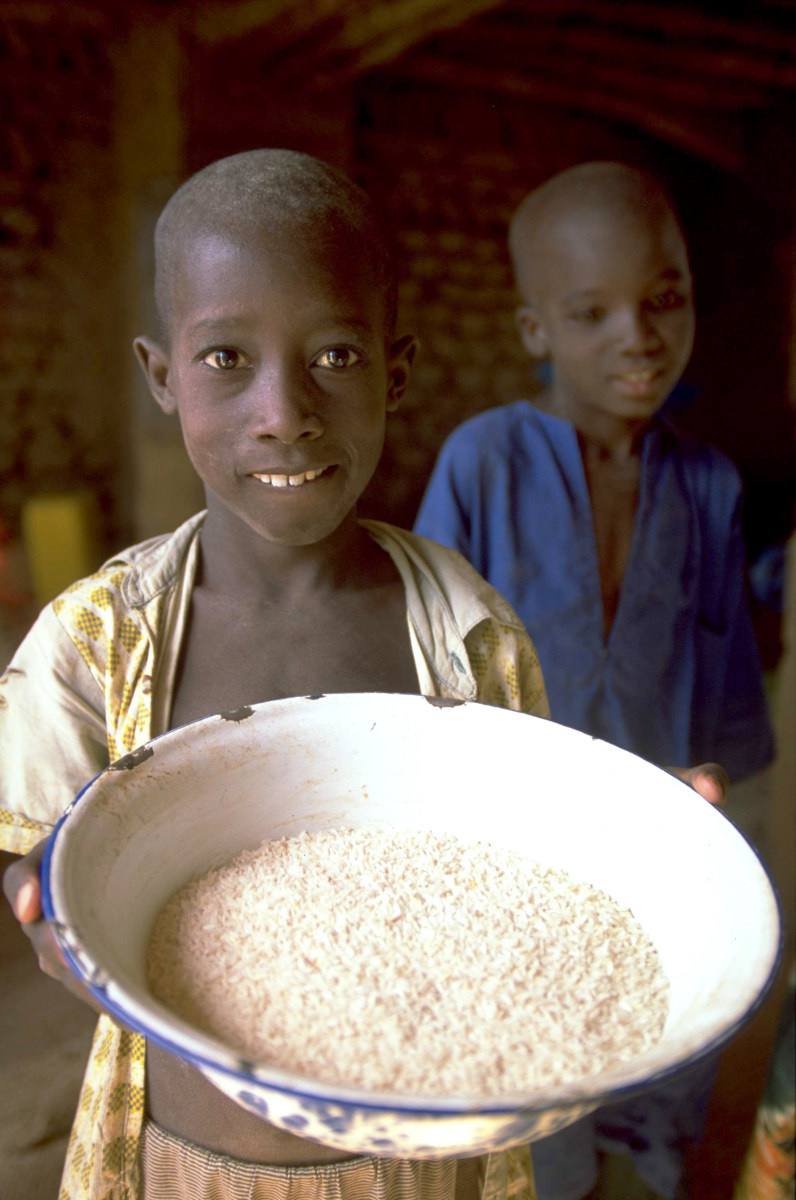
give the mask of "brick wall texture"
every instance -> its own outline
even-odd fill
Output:
[[[0,130],[0,272],[4,289],[0,366],[0,520],[14,532],[25,497],[37,491],[88,485],[96,494],[111,524],[116,518],[120,431],[115,395],[118,366],[114,316],[119,306],[113,264],[118,251],[114,238],[113,69],[102,24],[41,21],[0,17],[1,96],[5,115]]]
[[[318,92],[307,86],[270,93],[253,42],[244,58],[223,46],[186,45],[185,77],[182,81],[186,173],[223,154],[259,145],[287,145],[314,153],[346,168],[370,191],[393,236],[400,274],[400,325],[419,334],[420,351],[408,396],[390,420],[384,461],[365,498],[364,511],[410,525],[441,442],[454,425],[485,407],[533,394],[539,383],[513,329],[515,296],[505,247],[509,215],[527,190],[556,171],[583,159],[612,156],[650,167],[683,191],[694,236],[700,322],[692,375],[702,400],[690,417],[696,427],[763,475],[784,471],[788,319],[780,272],[775,266],[779,233],[770,228],[757,191],[651,139],[630,126],[558,108],[412,80],[410,60]],[[0,343],[0,520],[14,529],[24,497],[42,488],[88,485],[100,499],[109,546],[136,530],[125,528],[126,440],[135,412],[127,397],[130,349],[123,341],[124,274],[135,249],[122,245],[116,165],[120,146],[136,141],[114,123],[114,92],[125,36],[103,16],[70,18],[70,6],[52,9],[48,21],[35,21],[36,5],[27,17],[0,18],[0,96],[9,115],[0,128],[0,270],[7,283]]]

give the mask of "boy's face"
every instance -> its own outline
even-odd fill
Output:
[[[557,410],[577,424],[602,416],[634,424],[649,419],[665,400],[685,368],[692,349],[694,325],[691,278],[685,246],[675,222],[664,209],[656,213],[594,210],[563,217],[538,240],[533,269],[538,284],[534,303],[519,311],[518,318],[524,343],[534,356],[550,358],[553,366],[552,396]]]
[[[187,452],[205,486],[208,508],[227,522],[230,513],[268,542],[304,547],[328,537],[346,520],[375,470],[383,445],[386,411],[396,405],[407,381],[414,340],[408,338],[389,344],[385,324],[384,298],[355,243],[286,231],[242,239],[203,234],[185,246],[172,297],[169,351],[141,338],[135,345],[156,399],[165,410],[178,412]]]

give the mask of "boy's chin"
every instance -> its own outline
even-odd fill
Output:
[[[616,407],[614,411],[617,416],[634,422],[652,420],[663,406],[666,398],[661,398],[651,403],[631,402]]]
[[[634,423],[651,420],[664,405],[667,395],[657,391],[653,394],[639,395],[631,395],[614,392],[609,396],[601,397],[594,407],[606,415],[617,419],[630,421]]]
[[[612,411],[619,415],[626,413],[635,417],[647,415],[651,417],[662,407],[671,389],[668,379],[660,377],[646,384],[616,381],[602,402],[607,411]]]
[[[608,385],[599,389],[595,388],[552,397],[552,410],[572,421],[576,426],[598,424],[602,421],[626,421],[635,426],[640,422],[650,421],[663,406],[669,393],[662,388],[636,393]]]
[[[249,522],[249,528],[265,542],[274,546],[300,549],[323,543],[343,535],[357,517],[353,508],[342,514],[328,513],[314,521],[305,522],[300,525],[276,522],[270,523],[259,523]]]

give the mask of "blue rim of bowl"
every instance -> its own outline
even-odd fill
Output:
[[[781,897],[758,851],[744,832],[733,825],[764,870],[773,894],[778,924],[777,945],[766,980],[751,1005],[729,1026],[683,1060],[648,1074],[643,1080],[621,1084],[600,1092],[584,1095],[577,1082],[559,1095],[551,1095],[543,1105],[528,1103],[528,1093],[514,1093],[492,1103],[486,1098],[436,1101],[435,1097],[425,1096],[412,1100],[396,1094],[367,1092],[306,1079],[300,1087],[288,1081],[281,1070],[251,1060],[230,1050],[228,1062],[206,1057],[151,1029],[108,995],[107,985],[91,982],[59,931],[61,925],[54,908],[50,881],[53,853],[57,838],[80,800],[99,778],[118,768],[112,762],[89,780],[67,806],[48,837],[40,869],[43,912],[74,975],[107,1012],[125,1026],[197,1068],[215,1070],[249,1085],[263,1086],[313,1104],[329,1104],[418,1116],[451,1117],[506,1116],[547,1112],[552,1109],[585,1106],[595,1107],[628,1099],[692,1069],[715,1055],[756,1015],[770,992],[782,963],[784,940]],[[188,726],[178,726],[143,743],[135,753]]]

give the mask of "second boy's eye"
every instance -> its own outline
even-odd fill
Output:
[[[344,346],[336,346],[323,351],[314,361],[313,365],[337,370],[353,366],[362,361],[362,355],[350,347]]]
[[[201,361],[214,369],[222,371],[230,371],[247,364],[245,357],[241,352],[231,348],[219,348],[211,351],[204,355]]]
[[[570,315],[570,319],[583,324],[595,324],[599,322],[605,314],[603,309],[597,306],[591,306],[584,308],[575,310]]]
[[[651,311],[656,312],[661,312],[681,307],[685,302],[685,297],[682,292],[674,288],[670,288],[662,292],[652,295],[647,302]]]

